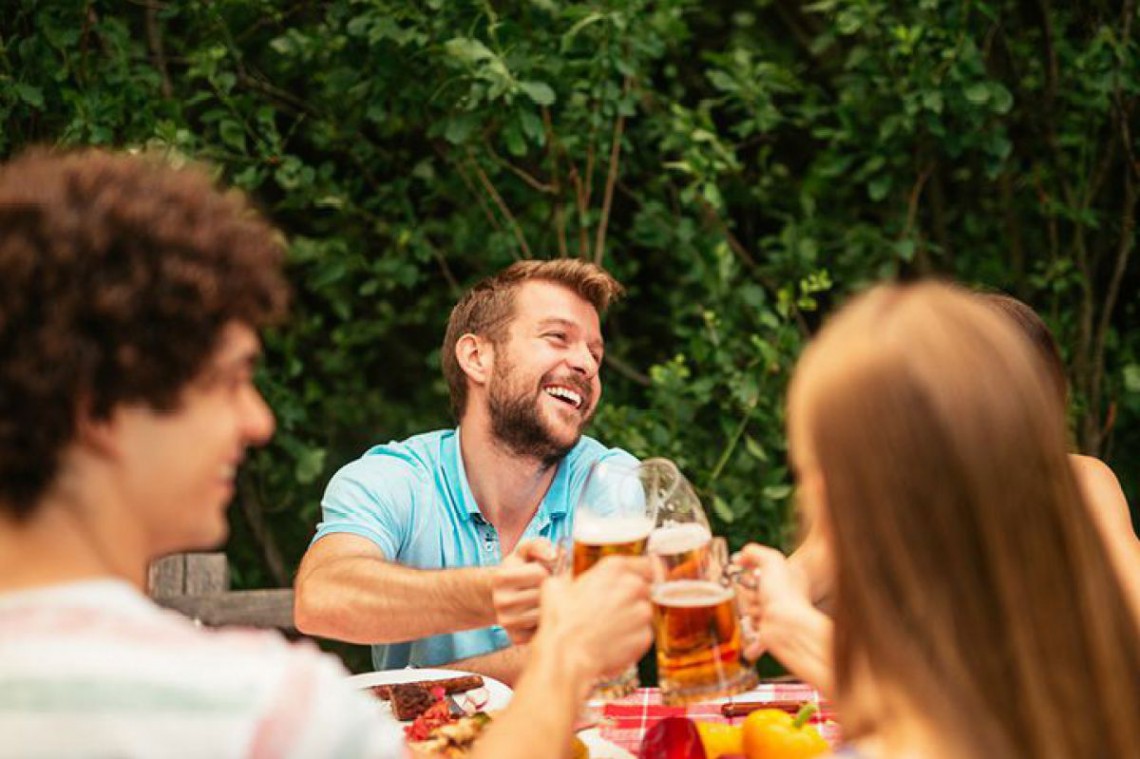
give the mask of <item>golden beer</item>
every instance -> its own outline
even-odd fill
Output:
[[[604,557],[612,555],[633,556],[643,556],[654,522],[646,515],[600,516],[583,510],[576,516],[573,528],[572,571],[574,576],[578,576],[590,569]],[[592,694],[594,698],[620,698],[630,693],[639,686],[636,667],[632,666],[616,676],[597,683]]]
[[[737,693],[752,687],[756,683],[755,674],[742,660],[742,636],[734,599],[733,589],[708,580],[683,579],[662,582],[652,591],[659,682],[666,704],[682,703]]]
[[[640,556],[644,555],[649,535],[653,525],[647,517],[629,517],[597,518],[579,517],[574,526],[572,570],[574,576],[580,575],[592,567],[604,557],[609,555]]]
[[[694,523],[670,525],[659,528],[652,533],[647,548],[654,557],[659,569],[658,581],[670,581],[686,579],[696,580],[705,578],[708,567],[710,546],[712,538],[711,533],[702,525]]]

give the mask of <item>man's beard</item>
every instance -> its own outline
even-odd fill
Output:
[[[496,364],[488,399],[492,435],[517,455],[538,459],[544,467],[550,467],[561,461],[577,444],[581,436],[581,429],[589,418],[585,418],[573,441],[567,444],[559,442],[545,424],[538,406],[538,393],[532,394],[521,392],[511,396],[508,378],[512,368],[503,361]],[[583,406],[590,402],[588,391],[583,396]]]

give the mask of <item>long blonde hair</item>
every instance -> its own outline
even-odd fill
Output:
[[[805,353],[792,384],[789,410],[823,478],[826,525],[832,541],[836,568],[835,658],[837,699],[846,730],[855,735],[875,730],[888,715],[867,710],[856,696],[869,674],[879,691],[896,694],[928,717],[949,746],[964,755],[994,757],[1140,757],[1140,639],[1067,461],[1064,419],[1053,391],[1026,343],[1008,321],[953,285],[881,286],[855,300],[827,325]]]

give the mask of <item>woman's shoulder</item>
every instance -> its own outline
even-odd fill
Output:
[[[1078,454],[1070,454],[1070,461],[1079,486],[1094,516],[1104,527],[1117,528],[1127,527],[1131,531],[1131,517],[1127,501],[1117,477],[1108,465],[1094,457]]]

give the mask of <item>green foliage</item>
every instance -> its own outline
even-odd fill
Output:
[[[631,292],[608,318],[607,391],[592,434],[640,455],[670,455],[694,479],[719,526],[734,540],[786,541],[791,492],[783,436],[783,394],[795,357],[824,314],[846,294],[878,278],[942,274],[1013,291],[1037,305],[1057,330],[1073,367],[1080,443],[1133,463],[1140,451],[1140,339],[1135,320],[1136,103],[1140,90],[1135,18],[1121,19],[1102,4],[859,0],[839,2],[632,0],[478,2],[470,0],[326,0],[318,4],[240,0],[128,4],[19,0],[6,12],[0,50],[0,154],[37,141],[148,146],[214,162],[227,179],[254,194],[289,236],[296,307],[291,324],[269,336],[262,386],[278,416],[278,437],[248,466],[232,549],[242,583],[261,584],[293,568],[318,518],[322,485],[336,468],[371,444],[450,423],[437,352],[448,310],[464,286],[520,257],[580,256],[605,263]],[[1110,413],[1128,437],[1104,432]]]

